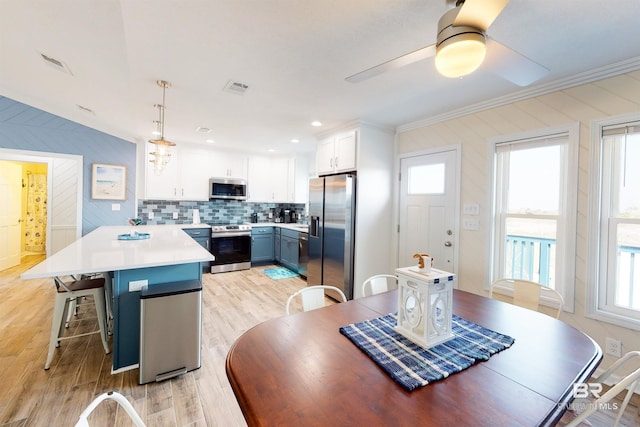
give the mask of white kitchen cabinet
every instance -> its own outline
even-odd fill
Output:
[[[248,200],[252,202],[292,202],[293,192],[290,191],[289,177],[290,177],[289,169],[291,165],[288,157],[281,157],[253,156],[249,159],[248,176]]]
[[[204,148],[185,147],[181,147],[179,166],[180,171],[179,178],[180,193],[177,198],[185,200],[209,200],[209,179],[211,176],[210,169],[211,167],[210,160],[212,152]]]
[[[209,161],[209,177],[223,177],[247,179],[247,158],[244,154],[218,151],[211,151]]]
[[[324,175],[336,173],[352,171],[356,170],[357,158],[357,142],[358,134],[356,130],[345,133],[336,135],[324,140],[318,144],[316,156],[316,167],[318,175]]]
[[[182,146],[171,147],[171,158],[165,169],[160,175],[156,175],[153,165],[150,161],[154,157],[148,153],[155,151],[153,145],[148,143],[149,149],[147,155],[145,199],[168,200],[208,200],[208,180],[209,176],[208,152],[204,149]]]

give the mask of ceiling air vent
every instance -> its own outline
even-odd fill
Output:
[[[94,111],[87,107],[85,107],[81,105],[77,104],[78,109],[86,113],[90,114],[95,115]]]
[[[239,94],[242,95],[249,87],[249,86],[243,83],[230,80],[229,80],[225,86],[224,91],[231,93]]]
[[[64,72],[68,74],[73,75],[67,65],[62,61],[42,53],[40,53],[41,56],[45,63],[58,70]]]

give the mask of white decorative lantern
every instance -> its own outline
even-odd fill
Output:
[[[396,273],[398,277],[398,317],[396,331],[403,335],[410,340],[423,347],[428,348],[446,341],[454,337],[452,330],[452,309],[453,289],[456,279],[455,274],[432,268],[428,273],[416,267],[396,268]]]

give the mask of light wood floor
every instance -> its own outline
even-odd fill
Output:
[[[46,426],[74,426],[78,416],[97,395],[114,389],[127,397],[148,426],[221,426],[230,427],[246,425],[225,374],[225,360],[229,347],[244,332],[253,326],[268,319],[284,315],[286,301],[289,295],[306,284],[299,278],[274,281],[261,273],[262,267],[240,272],[204,275],[202,367],[183,376],[156,384],[138,385],[138,369],[111,376],[111,355],[104,355],[99,334],[63,342],[49,371],[44,370],[53,305],[54,287],[50,279],[21,281],[19,275],[43,258],[35,256],[24,257],[22,266],[0,272],[0,427]],[[113,402],[104,402],[90,417],[91,426],[126,426],[131,424],[125,413]],[[638,402],[634,399],[626,412],[622,426],[639,426]],[[78,320],[73,321],[71,327],[84,331],[92,331],[94,322],[81,319],[90,313],[81,312]],[[610,414],[599,414],[590,420],[593,426],[611,426]]]
[[[246,426],[225,374],[225,360],[229,347],[243,332],[268,319],[284,315],[287,297],[307,284],[299,278],[271,280],[260,271],[267,266],[239,272],[203,276],[203,308],[202,367],[179,378],[156,384],[138,385],[138,369],[110,375],[111,355],[105,355],[98,335],[63,341],[55,356],[50,371],[44,370],[55,290],[51,279],[21,281],[19,275],[43,258],[35,256],[24,257],[22,266],[0,272],[0,426],[73,426],[84,409],[97,395],[110,390],[118,391],[129,399],[148,426]],[[114,402],[104,402],[90,417],[91,426],[132,425],[126,415]],[[95,320],[75,320],[70,327],[90,331],[94,329]],[[89,314],[81,311],[79,318]]]

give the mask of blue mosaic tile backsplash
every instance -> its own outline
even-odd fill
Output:
[[[274,222],[269,218],[269,214],[272,210],[291,209],[302,214],[305,209],[305,204],[288,203],[259,203],[230,200],[200,201],[174,201],[152,200],[139,200],[138,205],[138,216],[144,224],[154,225],[159,224],[191,224],[193,220],[193,209],[199,209],[200,222],[204,224],[218,225],[250,223],[252,214],[257,213],[257,222]],[[154,219],[149,219],[149,212],[153,212]],[[174,212],[177,212],[177,219],[174,219]],[[303,222],[302,218],[297,222]]]

